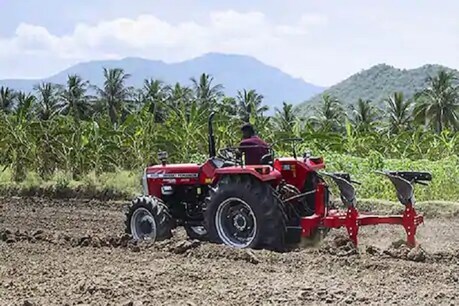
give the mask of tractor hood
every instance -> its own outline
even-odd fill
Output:
[[[146,168],[146,172],[147,178],[162,179],[188,179],[197,178],[200,170],[200,165],[196,164],[168,164],[164,165],[159,165],[151,166]]]
[[[171,186],[182,185],[195,185],[199,183],[200,164],[167,164],[165,165],[156,165],[145,168],[145,173],[143,177],[144,191],[145,194],[152,195],[160,198],[168,191],[164,191],[163,188],[171,188]]]

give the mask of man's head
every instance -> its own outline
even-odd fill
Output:
[[[246,139],[251,137],[255,135],[255,132],[253,126],[249,123],[243,124],[241,128],[242,134],[243,139]]]

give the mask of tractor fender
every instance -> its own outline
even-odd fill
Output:
[[[219,181],[221,177],[225,176],[240,175],[248,175],[253,177],[262,182],[269,182],[276,185],[282,180],[282,176],[279,171],[269,166],[248,166],[244,167],[231,167],[221,168],[216,170],[214,175],[214,179],[213,183]]]

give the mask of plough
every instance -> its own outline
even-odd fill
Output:
[[[384,224],[402,225],[406,231],[407,237],[407,245],[413,248],[416,244],[415,236],[418,226],[423,223],[423,216],[417,213],[415,209],[414,184],[416,183],[426,185],[432,178],[430,173],[424,172],[394,172],[388,171],[378,173],[386,176],[392,183],[395,187],[398,199],[405,207],[404,211],[402,215],[379,215],[362,213],[358,211],[357,206],[356,192],[353,185],[359,182],[352,181],[349,174],[337,173],[320,173],[323,175],[332,178],[339,188],[341,201],[347,209],[346,211],[328,210],[322,205],[321,201],[317,201],[316,210],[312,216],[302,218],[301,224],[303,229],[303,236],[308,237],[319,227],[330,228],[338,228],[345,227],[349,235],[350,240],[356,245],[358,244],[358,233],[361,226]],[[325,189],[318,189],[319,193]]]

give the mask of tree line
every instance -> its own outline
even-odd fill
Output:
[[[168,150],[174,162],[201,161],[205,158],[207,130],[206,119],[211,111],[217,111],[216,132],[219,147],[235,144],[239,137],[239,127],[242,122],[252,122],[261,135],[273,144],[280,154],[288,154],[289,144],[281,140],[290,137],[300,137],[305,140],[299,145],[301,150],[312,149],[320,153],[333,152],[365,156],[371,151],[392,158],[407,157],[413,159],[427,158],[435,159],[459,154],[459,142],[457,134],[459,127],[459,88],[453,74],[443,71],[429,78],[429,85],[412,99],[405,99],[403,93],[397,92],[386,98],[382,108],[371,101],[360,99],[354,104],[346,104],[332,96],[323,95],[321,103],[310,106],[309,116],[300,117],[296,108],[291,104],[284,102],[282,107],[274,110],[274,115],[267,115],[269,108],[263,104],[263,95],[253,90],[240,90],[235,97],[225,96],[224,87],[207,74],[191,79],[191,87],[177,83],[170,85],[155,79],[145,79],[142,88],[134,88],[127,85],[130,75],[121,69],[103,69],[105,83],[100,87],[94,86],[77,75],[69,75],[65,84],[42,83],[36,86],[32,93],[18,92],[6,87],[0,87],[0,164],[13,170],[15,180],[22,180],[28,170],[36,171],[45,178],[57,169],[71,172],[76,176],[92,171],[114,171],[118,168],[129,169],[138,169],[149,163],[154,163],[156,152],[160,150]]]

